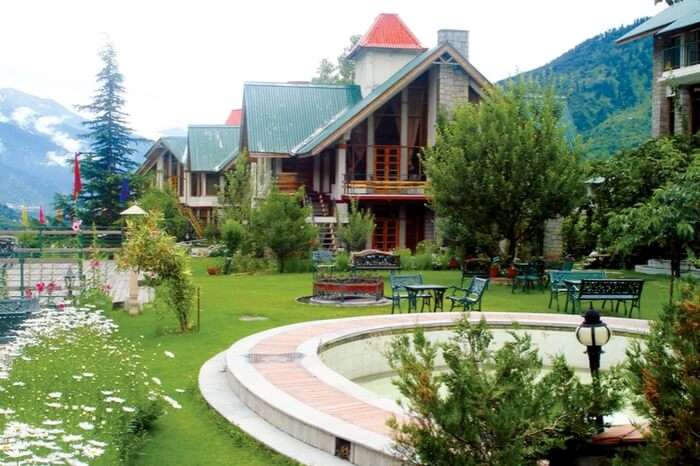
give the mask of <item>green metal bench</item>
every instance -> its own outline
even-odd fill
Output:
[[[482,300],[484,293],[488,287],[489,281],[487,278],[473,277],[468,288],[458,287],[451,287],[452,294],[447,296],[447,299],[451,301],[450,312],[454,309],[455,305],[462,305],[464,311],[471,310],[476,305],[478,305],[478,311],[481,311],[482,305]]]
[[[558,313],[560,311],[559,298],[559,293],[567,293],[568,289],[565,284],[565,280],[603,279],[607,278],[605,271],[574,271],[558,270],[549,272],[549,284],[550,298],[548,308],[551,310],[552,302],[556,301]]]
[[[40,310],[38,299],[11,298],[13,299],[0,299],[0,343],[7,341],[12,330],[16,329],[18,325],[32,314]]]
[[[336,265],[335,260],[334,254],[330,251],[321,249],[322,250],[316,250],[312,252],[312,259],[313,271],[315,276],[322,272],[328,272],[332,273]]]
[[[573,308],[572,312],[580,311],[581,301],[590,301],[592,307],[592,301],[603,301],[603,307],[607,301],[616,302],[614,311],[618,314],[620,302],[624,304],[626,317],[631,317],[635,307],[640,317],[641,311],[640,304],[644,281],[639,279],[583,279],[578,286],[566,282],[568,287],[567,300],[565,310],[568,310],[568,304],[571,299]],[[631,305],[628,311],[627,307],[628,301]]]
[[[410,275],[403,275],[393,274],[389,276],[392,293],[391,299],[392,301],[392,315],[396,307],[400,310],[401,300],[409,300],[409,295],[405,287],[407,285],[423,285],[423,278],[422,274]],[[430,305],[430,300],[432,296],[430,293],[417,293],[416,298],[421,298],[421,311],[422,313],[426,302]]]

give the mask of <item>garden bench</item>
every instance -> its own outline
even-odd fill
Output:
[[[351,269],[354,271],[392,271],[400,270],[400,257],[391,253],[377,250],[365,250],[351,254]]]
[[[38,299],[13,298],[11,299],[0,299],[0,344],[8,338],[8,334],[20,323],[32,314],[39,311],[39,304]]]
[[[484,293],[488,287],[489,279],[477,277],[473,277],[468,288],[458,287],[452,287],[452,295],[446,296],[451,302],[450,312],[454,309],[455,305],[462,305],[464,311],[471,310],[474,306],[478,304],[478,310],[481,311],[481,304]]]
[[[462,270],[461,287],[464,287],[465,278],[474,278],[472,277],[489,278],[492,261],[484,258],[474,258],[472,259],[465,259],[462,264]]]
[[[549,272],[549,282],[550,298],[548,308],[551,309],[552,303],[556,299],[558,313],[560,309],[559,300],[559,293],[567,293],[568,289],[564,282],[567,280],[571,280],[578,281],[586,279],[607,279],[605,271],[575,271],[558,270]]]
[[[410,275],[403,275],[393,274],[389,276],[392,293],[392,315],[397,306],[400,312],[400,309],[401,300],[409,300],[409,294],[404,286],[409,285],[423,285],[423,278],[422,274]],[[415,298],[421,298],[421,312],[422,312],[427,301],[428,305],[432,295],[429,293],[417,293]]]
[[[336,265],[334,255],[332,251],[326,250],[320,249],[322,250],[316,250],[312,252],[312,263],[314,275],[317,275],[321,272],[325,272],[327,271],[332,273]]]
[[[579,284],[574,283],[570,280],[564,281],[568,289],[566,306],[564,310],[568,310],[568,303],[570,298],[572,302],[572,312],[576,312],[580,307],[581,301],[590,301],[592,307],[592,301],[603,301],[603,307],[607,301],[616,301],[615,312],[618,313],[620,303],[624,303],[626,316],[631,317],[635,307],[641,316],[640,303],[644,280],[638,279],[582,279]],[[631,304],[628,312],[627,308],[627,301]]]

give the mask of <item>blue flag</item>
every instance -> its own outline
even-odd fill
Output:
[[[120,202],[124,203],[128,201],[130,192],[129,187],[129,182],[128,178],[124,178],[122,181],[119,198]]]

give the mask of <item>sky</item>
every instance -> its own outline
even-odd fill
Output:
[[[398,13],[426,48],[435,45],[438,29],[465,29],[470,31],[470,60],[491,82],[543,65],[588,38],[664,9],[652,0],[440,0],[420,1],[406,0],[296,1],[256,0],[243,1],[118,0],[3,0],[0,33],[0,88],[9,87],[54,100],[68,107],[88,102],[95,89],[95,77],[100,65],[97,53],[107,38],[114,43],[125,79],[127,106],[131,125],[140,135],[153,138],[172,128],[184,128],[189,124],[223,124],[231,108],[240,107],[244,81],[302,81],[311,79],[322,57],[334,59],[348,43],[351,35],[365,33],[378,13]]]

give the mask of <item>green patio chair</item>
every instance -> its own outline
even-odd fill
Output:
[[[478,305],[478,311],[481,311],[482,305],[482,300],[484,293],[488,287],[489,279],[485,278],[473,277],[468,288],[456,287],[451,287],[452,293],[451,295],[446,296],[451,303],[450,311],[452,311],[456,305],[462,305],[464,311],[471,310],[474,306]]]

